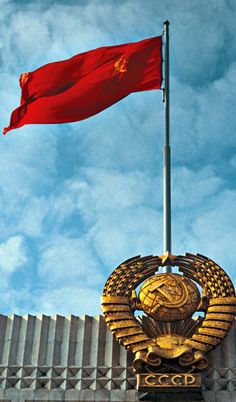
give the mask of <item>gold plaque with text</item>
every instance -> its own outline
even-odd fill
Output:
[[[180,373],[176,374],[170,373],[159,373],[155,374],[154,373],[150,374],[137,374],[137,386],[138,390],[142,391],[149,390],[154,391],[155,388],[189,388],[201,388],[202,384],[201,375],[200,373],[193,373],[195,374],[187,373]]]

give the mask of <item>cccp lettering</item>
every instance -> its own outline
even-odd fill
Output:
[[[195,383],[195,378],[194,376],[190,374],[186,374],[185,377],[185,384],[186,386],[191,385]]]
[[[174,375],[172,376],[171,377],[171,383],[174,387],[175,386],[183,385],[183,379],[184,381],[183,375]]]
[[[154,375],[147,375],[145,378],[145,382],[147,385],[154,386],[156,385],[156,377],[158,376]]]
[[[166,374],[164,375],[165,374],[161,375],[160,375],[158,379],[158,384],[161,385],[168,384],[170,376]]]
[[[198,375],[196,378],[196,375],[188,374],[182,373],[184,374],[154,374],[144,375],[139,378],[142,378],[141,382],[142,382],[144,386],[155,387],[183,387],[200,386],[201,382]]]

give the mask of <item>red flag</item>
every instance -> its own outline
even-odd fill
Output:
[[[96,114],[134,92],[161,88],[162,78],[162,37],[155,37],[138,42],[100,48],[79,54],[67,60],[51,63],[43,66],[33,72],[22,74],[20,78],[20,85],[22,90],[21,105],[16,109],[12,113],[9,127],[4,129],[4,135],[9,130],[21,127],[26,124],[40,124],[73,122],[85,119]]]

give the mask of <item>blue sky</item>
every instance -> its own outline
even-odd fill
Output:
[[[99,114],[82,122],[60,125],[28,125],[0,137],[0,269],[1,281],[0,312],[4,314],[14,313],[21,314],[30,313],[92,315],[100,312],[100,296],[105,280],[115,267],[126,259],[136,255],[162,254],[162,182],[163,110],[161,90],[133,94]],[[172,152],[173,254],[200,253],[208,256],[219,263],[235,281],[236,189],[235,175],[236,161],[235,133],[236,125],[235,100],[236,68],[236,2],[232,0],[150,0],[31,1],[0,0],[0,47],[0,77],[1,127],[7,127],[12,110],[19,105],[20,93],[18,80],[21,73],[34,70],[45,63],[68,58],[78,53],[101,46],[136,41],[162,34],[163,20],[170,19],[171,87],[171,138]]]

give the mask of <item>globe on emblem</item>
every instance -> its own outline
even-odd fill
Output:
[[[151,277],[144,282],[139,293],[139,299],[142,310],[148,315],[153,318],[160,321],[176,321],[185,319],[191,316],[196,310],[200,301],[200,294],[198,289],[194,282],[187,278],[181,275],[173,273],[166,273],[164,274],[159,274]]]

